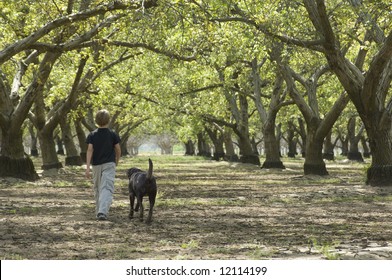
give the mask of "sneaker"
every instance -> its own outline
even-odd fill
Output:
[[[102,221],[107,220],[107,216],[106,215],[102,213],[98,213],[97,218],[98,220]]]

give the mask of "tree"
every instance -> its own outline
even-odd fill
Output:
[[[249,123],[250,115],[248,96],[241,90],[239,81],[240,71],[234,68],[228,82],[223,69],[217,69],[221,82],[227,86],[223,86],[223,93],[225,97],[231,113],[233,121],[233,123],[227,122],[229,121],[215,119],[210,116],[206,116],[206,119],[216,123],[219,125],[224,125],[230,127],[236,135],[238,140],[238,146],[240,150],[240,161],[244,163],[248,163],[260,165],[260,160],[256,152],[252,147]]]
[[[22,135],[23,135],[22,127],[23,123],[27,116],[36,94],[43,90],[44,84],[48,78],[55,60],[59,57],[60,53],[47,53],[43,59],[31,83],[27,89],[25,94],[15,109],[11,101],[8,89],[3,85],[1,92],[3,102],[0,105],[0,110],[3,114],[0,114],[0,123],[2,130],[2,146],[0,160],[0,176],[13,176],[28,180],[33,180],[38,179],[34,166],[30,158],[25,157]]]
[[[102,29],[126,14],[107,15],[109,11],[136,10],[140,8],[142,4],[136,3],[125,4],[119,1],[108,4],[99,5],[90,9],[82,10],[92,1],[84,1],[80,6],[80,12],[71,14],[74,9],[74,1],[69,1],[66,10],[65,16],[59,6],[50,6],[37,5],[14,7],[16,2],[6,1],[0,4],[5,7],[2,19],[10,29],[2,28],[8,41],[3,44],[0,53],[0,126],[2,133],[0,163],[0,176],[13,176],[30,180],[34,180],[38,178],[31,160],[25,156],[22,139],[22,126],[37,96],[42,93],[55,62],[63,53],[84,47],[89,46],[90,40]],[[156,5],[156,1],[143,1],[143,8],[149,8]],[[97,23],[89,24],[88,19],[103,16]],[[28,85],[22,95],[21,88],[23,78]],[[11,87],[7,78],[11,75],[15,76]],[[29,66],[39,63],[38,68],[28,71]],[[12,13],[13,9],[20,12],[16,18]],[[18,67],[13,67],[13,58],[18,61]],[[41,127],[43,119],[38,117],[38,126]],[[36,13],[40,13],[40,21],[36,21]],[[87,27],[86,32],[80,30]],[[79,25],[82,21],[86,25]],[[48,12],[41,9],[47,8]],[[44,26],[38,27],[41,23]]]
[[[58,100],[48,111],[47,108],[50,107],[45,104],[45,99],[43,89],[38,93],[36,95],[34,112],[29,115],[37,130],[40,143],[43,161],[42,169],[44,170],[61,168],[62,166],[58,159],[55,147],[54,130],[60,125],[64,118],[76,104],[79,91],[77,86],[82,78],[82,73],[86,64],[87,58],[82,58],[79,65],[77,73],[75,78],[74,85],[66,99]],[[66,124],[63,123],[62,127],[66,129]],[[69,144],[67,141],[67,145],[69,148]],[[50,98],[46,98],[47,101]]]
[[[278,168],[283,169],[285,168],[280,159],[280,144],[275,134],[276,126],[276,118],[278,113],[282,106],[290,104],[290,102],[286,102],[286,93],[283,88],[283,76],[278,73],[275,74],[275,80],[272,91],[272,93],[269,97],[270,101],[267,109],[262,102],[262,81],[260,75],[259,65],[256,58],[252,62],[252,80],[254,100],[261,122],[262,130],[264,138],[264,143],[266,159],[261,168]],[[261,62],[260,66],[262,66]]]
[[[390,15],[383,13],[386,3],[382,1],[375,3],[367,1],[350,1],[355,12],[353,16],[362,26],[363,34],[355,34],[360,50],[355,62],[351,62],[349,58],[342,49],[343,45],[336,30],[323,0],[304,0],[305,7],[318,34],[321,50],[327,59],[331,68],[336,74],[355,106],[365,126],[369,140],[372,153],[372,163],[367,172],[367,183],[371,185],[392,185],[392,99],[387,99],[392,78],[392,36],[392,30],[381,27],[380,22],[384,21],[383,25],[386,27],[390,25]],[[367,58],[367,68],[364,72],[363,66]],[[372,16],[372,9],[377,12]],[[371,44],[374,50],[369,49]]]
[[[361,126],[357,133],[356,130],[357,116],[353,116],[349,118],[347,126],[347,135],[349,143],[349,150],[347,155],[348,159],[356,161],[363,162],[364,160],[362,155],[359,151],[359,149],[358,145],[362,137],[363,132],[365,127]]]
[[[223,160],[226,157],[224,147],[224,135],[222,132],[221,128],[217,125],[213,125],[207,126],[206,124],[205,129],[209,136],[214,146],[214,152],[212,158],[213,159],[217,161],[218,161],[222,158]]]
[[[305,154],[304,173],[306,174],[327,175],[328,173],[323,158],[323,154],[322,152],[324,140],[330,132],[334,124],[349,101],[348,95],[344,92],[338,97],[334,103],[326,113],[321,114],[320,107],[317,96],[317,91],[320,91],[318,85],[322,76],[327,73],[328,67],[322,66],[312,72],[309,78],[306,78],[296,72],[278,58],[278,64],[280,64],[290,95],[300,110],[303,116],[307,126],[307,132]],[[301,84],[305,90],[305,94],[301,94],[300,90],[296,86],[295,81]],[[304,95],[307,97],[307,101],[305,100]]]
[[[372,153],[372,163],[367,172],[367,183],[371,185],[391,185],[392,180],[392,132],[392,100],[387,98],[390,91],[392,64],[392,38],[390,10],[389,1],[349,0],[350,5],[341,5],[341,1],[330,1],[327,8],[325,0],[303,0],[302,4],[296,1],[271,3],[257,7],[250,5],[245,1],[238,4],[230,3],[228,20],[242,22],[271,37],[279,40],[289,45],[295,45],[324,55],[330,68],[336,75],[355,106],[363,122],[367,132]],[[271,8],[273,12],[265,12]]]

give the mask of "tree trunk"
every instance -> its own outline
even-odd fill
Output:
[[[299,128],[298,132],[301,139],[302,140],[300,145],[301,147],[301,154],[305,159],[306,153],[307,139],[307,135],[304,121],[302,118],[298,118]]]
[[[238,144],[240,151],[240,162],[254,164],[260,166],[260,161],[259,156],[254,153],[249,137],[246,136],[248,135],[238,135],[237,133],[238,137]]]
[[[361,143],[364,151],[363,156],[366,158],[370,158],[371,156],[371,152],[366,139],[364,136],[361,136]]]
[[[276,116],[284,99],[282,96],[282,86],[284,81],[283,76],[277,73],[272,94],[269,102],[269,107],[268,111],[263,104],[261,96],[261,90],[262,82],[260,76],[260,68],[266,60],[266,58],[259,64],[256,57],[252,61],[252,76],[253,92],[255,99],[255,104],[261,120],[264,139],[264,143],[266,159],[261,168],[274,168],[283,169],[285,168],[280,159],[280,137],[276,137],[275,131],[276,121]],[[272,59],[273,54],[271,56]]]
[[[238,146],[240,150],[240,162],[254,164],[260,166],[260,160],[258,155],[254,153],[249,137],[247,137],[243,135],[238,135]]]
[[[226,128],[223,133],[224,137],[223,136],[224,146],[226,151],[225,160],[229,161],[230,162],[238,162],[239,160],[238,156],[235,153],[234,144],[232,140],[232,134],[230,129]]]
[[[332,131],[330,131],[327,135],[324,141],[324,147],[323,158],[327,160],[334,160],[334,145],[332,142]]]
[[[197,145],[198,147],[198,154],[196,155],[206,157],[211,157],[210,147],[206,141],[204,137],[203,133],[198,133],[197,137],[198,139]]]
[[[252,137],[250,140],[251,145],[253,150],[253,153],[258,156],[260,156],[261,152],[260,154],[258,146],[260,143],[261,142],[257,142],[255,138],[256,137]]]
[[[123,136],[122,135],[120,144],[121,148],[121,152],[122,156],[126,156],[129,155],[128,147],[127,144],[129,137],[130,136]]]
[[[282,129],[282,125],[280,122],[277,126],[276,124],[276,141],[279,148],[279,157],[282,157],[282,152],[281,148],[282,148],[281,144],[283,136]]]
[[[391,148],[392,142],[390,129],[383,129],[374,127],[373,129],[369,128],[367,129],[370,142],[370,146],[372,153],[372,163],[370,167],[367,171],[367,179],[366,183],[373,186],[389,186],[392,184],[391,179],[392,181],[392,152]]]
[[[61,162],[59,161],[58,156],[56,151],[56,147],[55,140],[53,136],[53,132],[52,130],[43,129],[43,130],[38,132],[42,156],[43,163],[42,168],[44,170],[55,169],[59,169],[63,167]]]
[[[21,129],[17,128],[11,128],[11,126],[9,130],[2,131],[0,163],[0,177],[10,177],[19,178],[24,180],[33,181],[39,179],[39,177],[35,170],[34,165],[32,161],[29,157],[25,155],[24,150],[22,137],[22,133]]]
[[[264,141],[265,151],[266,158],[261,168],[270,168],[285,169],[285,167],[282,162],[280,158],[280,147],[279,143],[276,138],[275,131],[275,116],[270,115],[269,119],[265,124],[263,128]]]
[[[137,156],[139,153],[139,147],[141,146],[132,146],[131,144],[130,149],[130,155],[133,156]]]
[[[185,144],[185,155],[191,155],[191,156],[195,155],[195,149],[194,144],[192,140],[188,140]]]
[[[323,144],[323,139],[319,139],[315,136],[316,132],[312,130],[308,130],[306,146],[306,151],[304,167],[304,174],[306,175],[310,174],[317,175],[322,175],[320,176],[328,175],[328,170],[327,172],[326,166],[323,160],[322,150]]]
[[[347,124],[348,130],[349,150],[347,156],[349,160],[357,161],[359,162],[363,162],[364,160],[361,153],[360,154],[359,147],[358,147],[361,136],[361,131],[358,136],[357,134],[356,136],[356,117],[351,117],[348,122],[348,126]]]
[[[297,139],[295,136],[295,130],[294,123],[290,120],[289,119],[288,124],[287,138],[288,146],[288,157],[293,158],[295,158],[297,154]]]
[[[85,162],[86,158],[87,149],[86,136],[85,131],[84,133],[83,127],[81,123],[81,120],[78,120],[74,122],[80,149],[80,156],[83,162]]]
[[[348,154],[348,149],[349,151],[348,145],[349,147],[348,142],[348,137],[346,136],[347,137],[343,136],[340,132],[339,137],[341,144],[341,151],[342,149],[341,155],[343,156],[347,156]]]
[[[173,153],[173,146],[164,146],[166,147],[162,147],[161,150],[161,154],[164,155],[172,155]]]
[[[63,139],[58,135],[57,136],[56,134],[55,139],[57,150],[57,154],[60,155],[65,155]]]
[[[260,160],[258,155],[254,151],[251,144],[249,132],[249,116],[248,109],[249,103],[248,105],[247,97],[243,94],[239,94],[240,112],[240,117],[239,115],[240,122],[237,126],[237,128],[235,131],[238,137],[240,153],[240,161],[243,163],[247,163],[254,164],[260,166]]]
[[[223,139],[219,138],[214,144],[214,153],[212,159],[218,161],[221,159],[224,159],[226,155],[225,154],[224,150]]]
[[[211,129],[207,127],[205,129],[207,132],[214,146],[214,153],[212,159],[218,161],[222,158],[222,160],[225,156],[224,147],[224,137],[220,130],[216,129]]]
[[[36,133],[34,130],[34,126],[30,123],[28,126],[29,131],[31,139],[30,155],[34,157],[38,157],[39,156],[38,147],[38,141]]]
[[[60,122],[62,133],[62,137],[64,144],[66,152],[65,165],[76,166],[81,166],[83,163],[82,159],[79,154],[74,142],[72,132],[70,125],[66,119],[67,118],[63,118]]]

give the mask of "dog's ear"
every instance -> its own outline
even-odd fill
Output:
[[[128,169],[127,171],[127,175],[128,179],[131,177],[132,173],[132,169]]]

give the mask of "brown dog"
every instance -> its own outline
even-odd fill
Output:
[[[150,223],[152,220],[153,207],[154,207],[157,191],[156,178],[152,175],[153,169],[153,164],[150,158],[149,160],[149,168],[147,172],[142,171],[141,169],[135,168],[130,168],[127,173],[129,180],[129,187],[130,209],[129,218],[132,219],[133,217],[134,211],[138,211],[140,206],[140,213],[139,215],[140,221],[143,221],[144,210],[142,202],[144,196],[149,196],[149,213],[147,218],[146,223]],[[137,201],[135,208],[134,205],[135,197]]]

